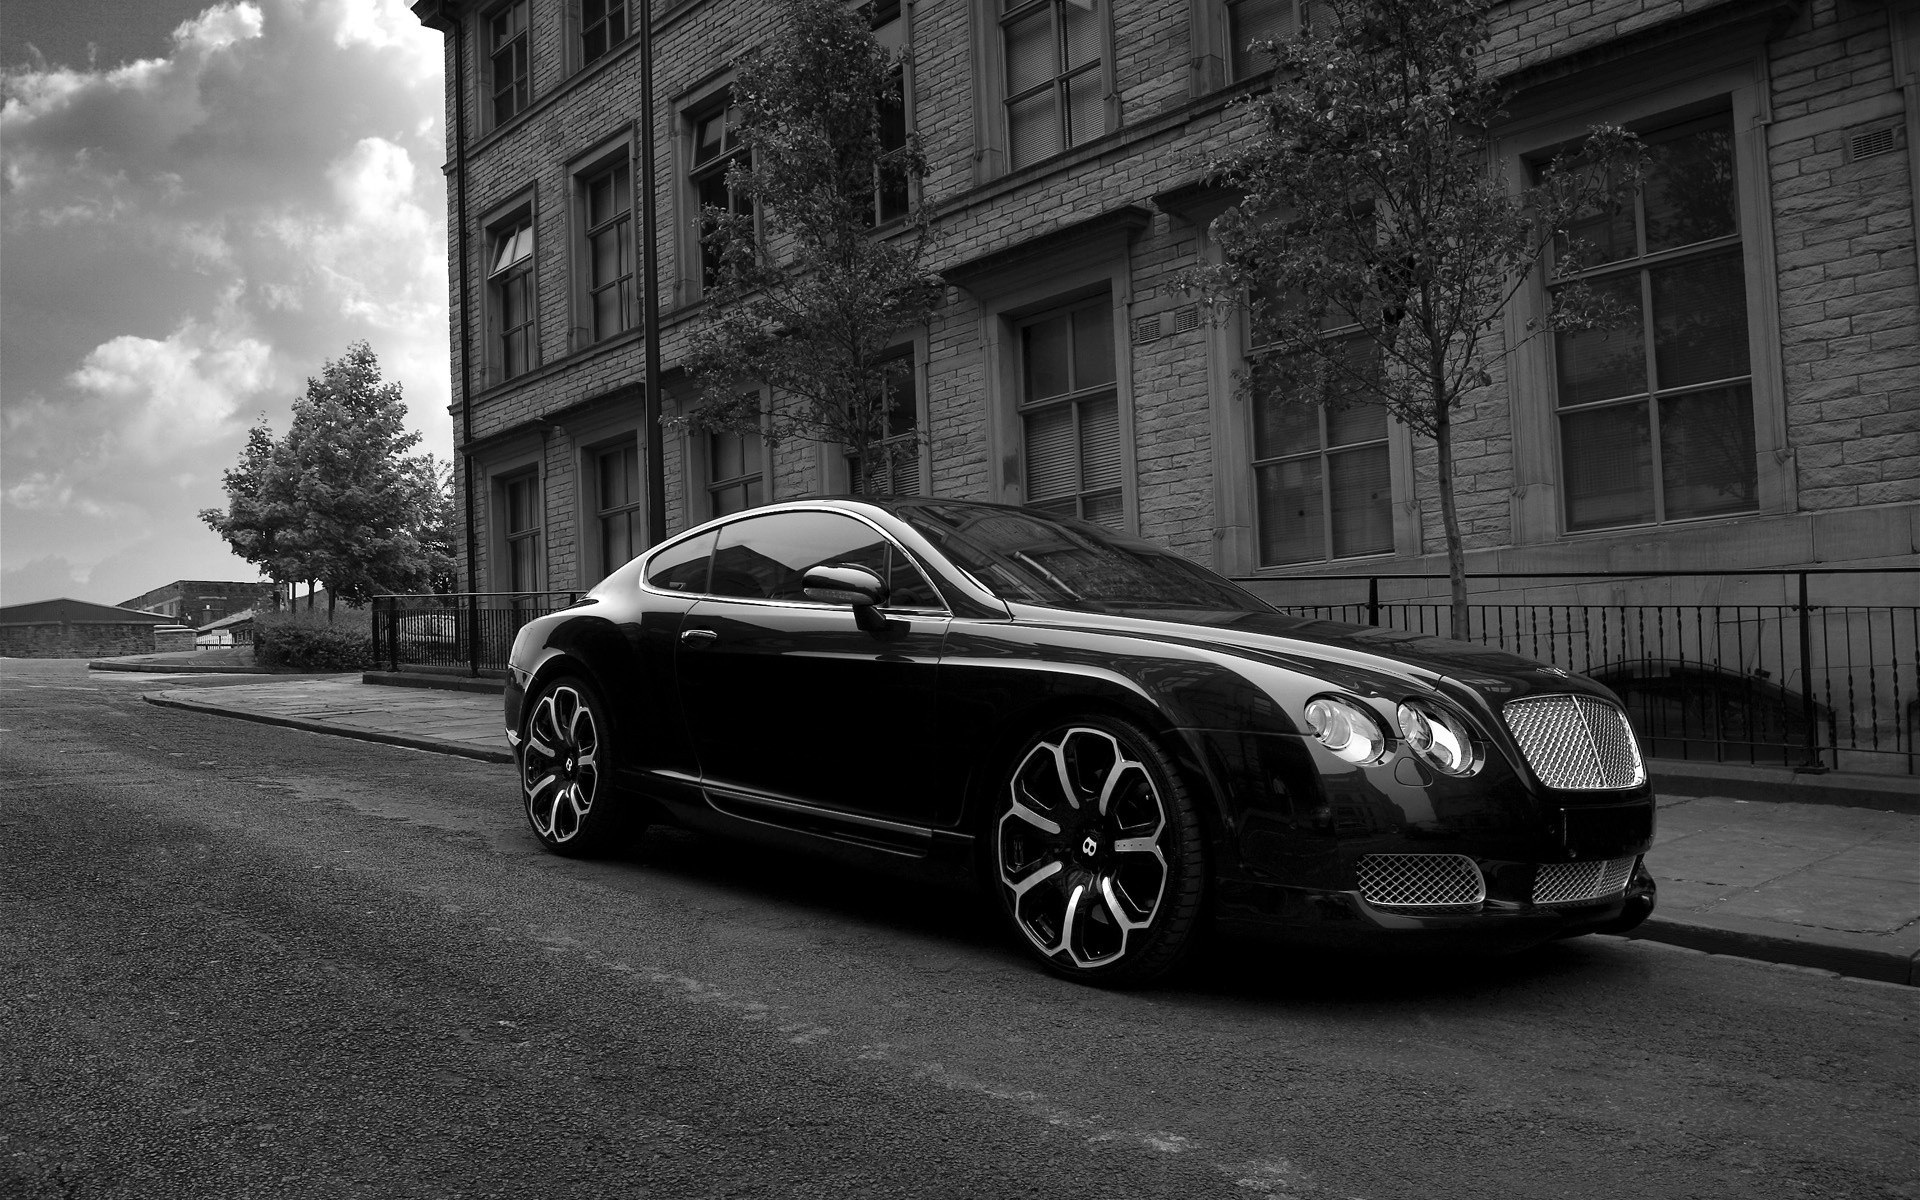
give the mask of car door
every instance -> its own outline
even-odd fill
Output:
[[[801,509],[744,518],[721,528],[707,592],[684,616],[676,652],[676,678],[704,784],[712,790],[731,791],[916,824],[931,819],[930,790],[916,781],[916,769],[930,760],[937,709],[935,682],[949,616],[908,556],[876,528],[846,513]],[[863,630],[851,607],[807,600],[800,586],[806,569],[832,563],[864,565],[894,584],[882,624]]]

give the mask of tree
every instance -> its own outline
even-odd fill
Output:
[[[405,430],[401,384],[383,382],[376,356],[367,342],[352,343],[341,359],[327,361],[319,378],[308,378],[305,396],[295,402],[289,432],[276,442],[264,419],[250,431],[239,465],[224,475],[230,508],[204,510],[199,516],[272,581],[319,581],[327,587],[329,620],[339,599],[357,607],[379,592],[419,590],[452,575],[451,515],[445,471],[429,456],[407,457],[421,435]]]
[[[295,500],[298,473],[283,443],[276,443],[264,417],[250,429],[238,465],[223,472],[223,485],[229,500],[228,509],[202,509],[198,517],[226,540],[236,555],[258,566],[263,577],[276,584],[307,577],[299,537],[301,521]]]
[[[453,466],[429,454],[411,460],[414,479],[416,509],[415,531],[422,553],[422,580],[426,589],[439,594],[452,594],[458,587],[457,518],[453,486]]]
[[[1371,402],[1435,446],[1455,637],[1469,636],[1463,539],[1454,496],[1454,429],[1458,416],[1493,380],[1492,367],[1538,335],[1617,322],[1620,309],[1576,278],[1588,252],[1578,233],[1630,199],[1642,172],[1638,141],[1620,129],[1602,126],[1517,187],[1496,166],[1491,131],[1501,115],[1501,90],[1480,74],[1488,39],[1483,0],[1335,0],[1303,36],[1268,44],[1277,68],[1273,88],[1248,100],[1253,128],[1209,169],[1242,197],[1211,225],[1223,262],[1194,278],[1211,304],[1244,305],[1261,351],[1241,379],[1242,394],[1258,403],[1319,404],[1333,409]],[[1500,337],[1506,308],[1544,260],[1555,275],[1547,311],[1515,342]]]
[[[782,0],[783,24],[773,38],[741,59],[732,92],[744,152],[727,174],[728,185],[748,210],[704,209],[705,243],[718,258],[706,322],[693,336],[687,370],[700,384],[702,399],[676,422],[694,430],[765,434],[774,442],[796,437],[844,445],[863,467],[855,491],[874,479],[892,480],[890,457],[915,450],[887,439],[898,387],[892,350],[900,332],[928,321],[944,296],[941,281],[922,266],[932,232],[923,213],[913,208],[896,228],[875,231],[880,197],[905,198],[928,170],[916,138],[889,136],[887,115],[902,112],[899,62],[871,36],[865,10],[852,11],[836,0]],[[774,393],[770,411],[747,386],[764,384]]]

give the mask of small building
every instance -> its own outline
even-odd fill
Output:
[[[120,608],[168,616],[179,624],[199,629],[233,614],[252,609],[272,609],[274,585],[263,582],[177,580],[120,603]]]
[[[170,616],[64,598],[0,607],[0,657],[31,658],[115,657],[155,652],[157,629],[176,625]]]

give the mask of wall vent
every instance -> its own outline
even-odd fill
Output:
[[[1894,127],[1889,126],[1853,134],[1848,138],[1848,161],[1857,161],[1890,153],[1896,149],[1896,132]]]
[[[1132,341],[1136,344],[1150,342],[1158,339],[1161,335],[1160,319],[1158,315],[1138,318],[1133,324],[1132,331]]]
[[[1176,311],[1174,315],[1174,333],[1180,333],[1189,332],[1197,328],[1200,324],[1198,305],[1184,307]]]

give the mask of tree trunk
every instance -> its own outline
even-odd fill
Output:
[[[1452,636],[1460,640],[1468,640],[1470,635],[1463,541],[1455,502],[1450,419],[1450,414],[1443,399],[1436,402],[1435,436],[1438,468],[1438,485],[1447,550]]]

